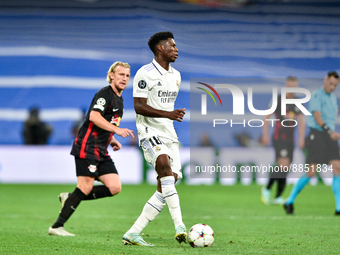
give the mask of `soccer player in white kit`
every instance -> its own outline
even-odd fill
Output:
[[[146,161],[155,167],[158,177],[157,190],[146,203],[141,214],[134,224],[124,235],[122,240],[124,244],[132,245],[151,246],[154,245],[144,241],[140,234],[143,229],[160,213],[167,203],[174,223],[176,232],[175,239],[180,243],[187,240],[187,234],[185,226],[182,220],[179,197],[174,183],[182,177],[179,153],[179,143],[177,135],[173,125],[173,120],[182,122],[185,112],[185,108],[174,110],[175,101],[178,94],[181,82],[181,74],[169,64],[174,62],[178,56],[178,50],[175,43],[173,34],[170,32],[158,32],[149,39],[148,45],[154,54],[154,58],[151,63],[143,66],[138,70],[134,78],[133,87],[134,106],[137,114],[136,121],[140,146],[143,150]]]

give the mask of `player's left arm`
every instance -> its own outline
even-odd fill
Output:
[[[273,114],[268,114],[270,115],[266,115],[264,119],[264,124],[262,130],[261,143],[265,146],[269,146],[270,142],[269,131],[269,121],[267,121],[270,117]]]
[[[120,142],[116,140],[114,136],[113,135],[110,141],[110,144],[115,152],[116,151],[120,149],[121,149],[122,146]]]
[[[298,126],[298,135],[299,133],[298,144],[299,148],[303,149],[304,148],[305,138],[305,126],[304,115],[301,113],[300,112],[297,116]]]

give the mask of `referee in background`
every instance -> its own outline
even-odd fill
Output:
[[[309,102],[309,111],[313,114],[308,117],[307,125],[310,129],[310,133],[306,138],[305,147],[307,151],[307,156],[306,163],[308,167],[305,172],[295,185],[290,194],[284,206],[284,208],[287,214],[293,214],[294,212],[293,204],[297,196],[309,181],[309,180],[318,171],[325,171],[326,167],[328,171],[332,171],[334,175],[333,179],[332,188],[335,197],[336,207],[335,215],[340,215],[340,163],[339,146],[337,141],[340,137],[339,133],[335,132],[335,121],[337,116],[338,110],[337,98],[333,92],[339,83],[339,76],[337,72],[331,71],[324,79],[324,85],[312,93],[311,99]]]

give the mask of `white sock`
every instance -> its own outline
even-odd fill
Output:
[[[141,233],[142,230],[147,226],[149,222],[153,221],[160,212],[161,212],[165,205],[165,201],[162,193],[156,191],[147,202],[144,207],[141,214],[134,224],[127,232],[130,233]]]
[[[162,188],[162,192],[165,200],[169,208],[170,213],[175,226],[175,230],[179,225],[184,225],[182,219],[179,197],[177,193],[177,191],[175,187],[175,180],[174,176],[165,176],[167,177],[163,177],[160,179]]]

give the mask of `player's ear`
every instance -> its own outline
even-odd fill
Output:
[[[162,44],[158,44],[156,47],[156,49],[158,52],[162,52],[163,50],[164,49]]]
[[[110,77],[113,81],[114,77],[114,73],[112,72],[110,72]]]
[[[328,78],[326,75],[324,78],[324,83],[326,83]]]

